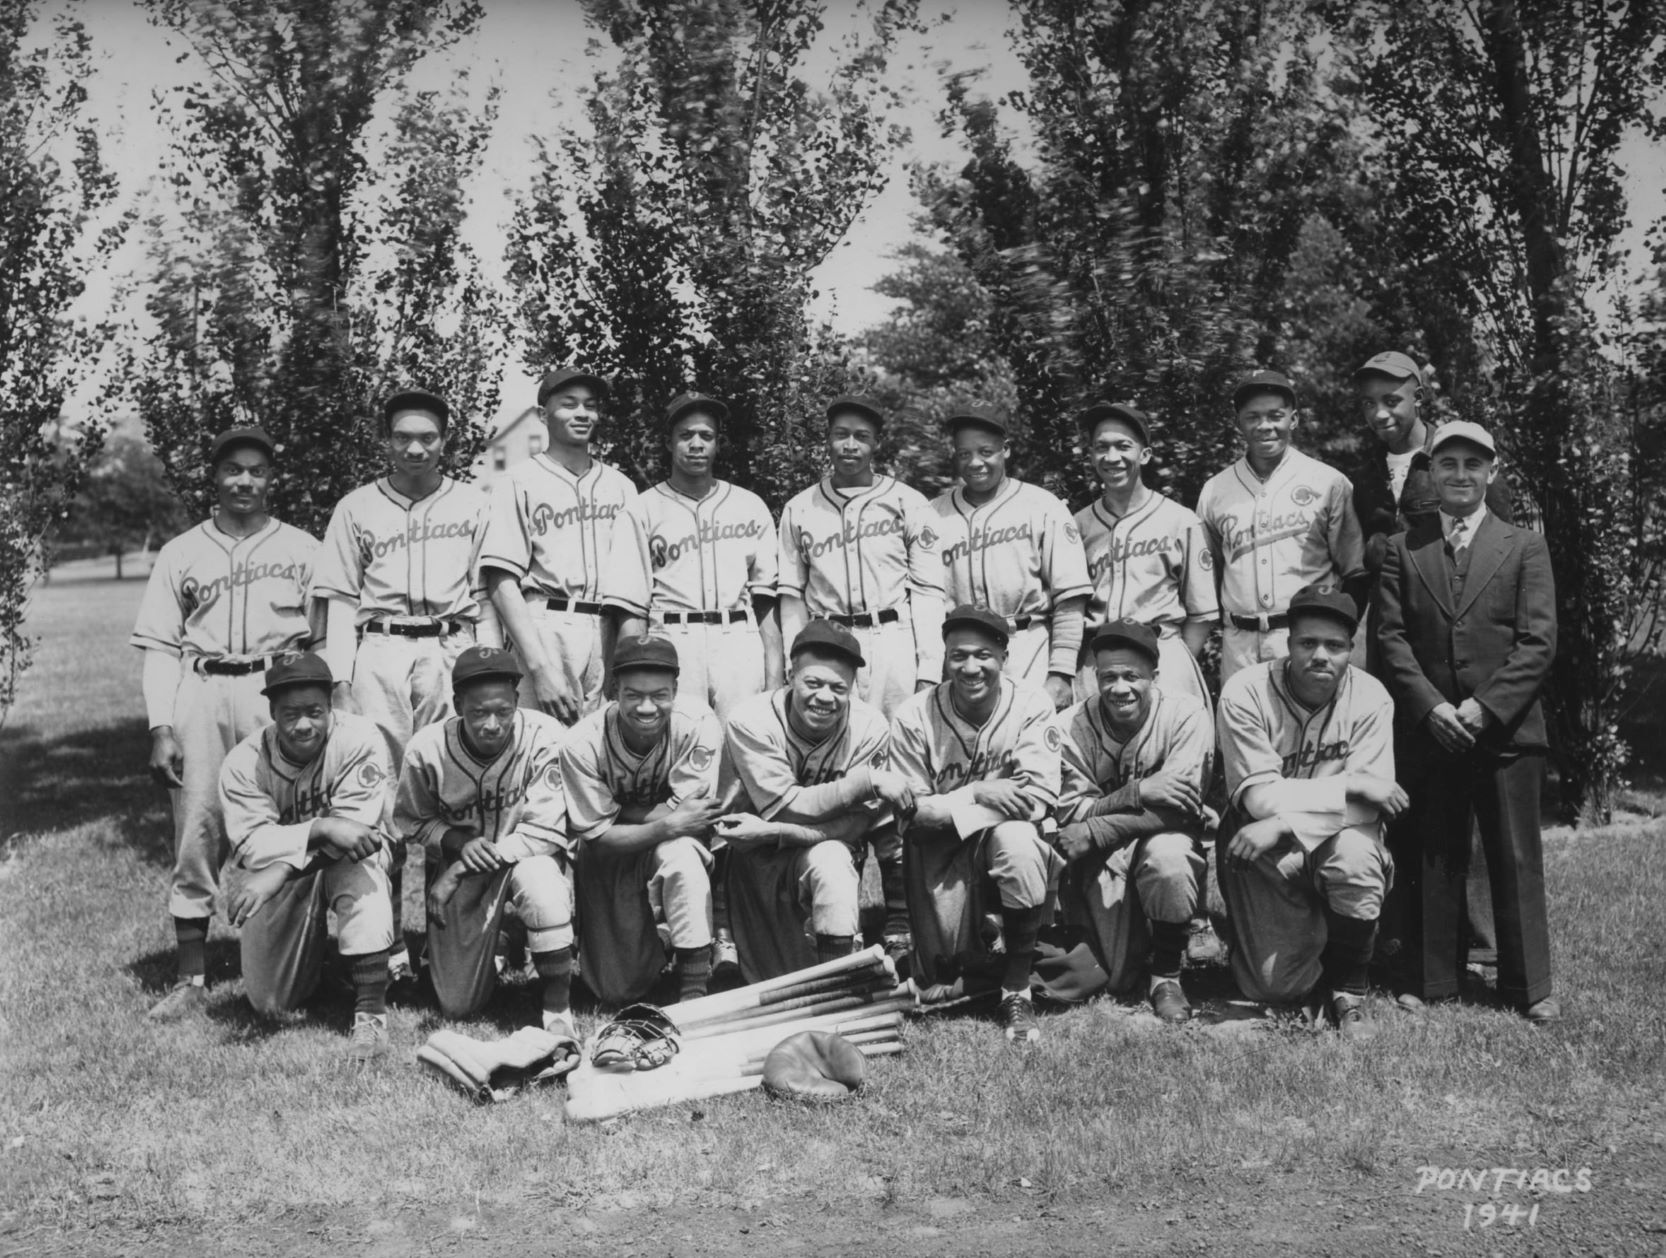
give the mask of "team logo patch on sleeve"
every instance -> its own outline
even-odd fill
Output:
[[[1062,736],[1058,726],[1049,724],[1044,733],[1044,743],[1049,751],[1058,752],[1062,746]]]
[[[712,764],[714,756],[714,749],[701,745],[696,745],[689,751],[689,760],[692,767],[698,771],[704,771]]]
[[[1212,551],[1206,546],[1200,548],[1198,552],[1198,563],[1201,568],[1207,571],[1214,569]]]
[[[1318,500],[1320,495],[1315,489],[1307,485],[1299,485],[1292,488],[1290,496],[1292,501],[1298,506],[1309,506]]]
[[[542,776],[544,788],[553,791],[560,791],[562,787],[562,781],[558,762],[546,766]]]
[[[937,545],[938,537],[935,531],[929,526],[923,526],[918,535],[918,544],[924,549],[928,550],[933,549]]]
[[[386,779],[379,765],[372,761],[367,761],[361,764],[356,774],[357,783],[364,789],[374,789]]]
[[[1081,539],[1081,533],[1074,521],[1070,521],[1065,524],[1063,532],[1066,538],[1072,542],[1079,542]]]
[[[888,760],[887,753],[883,748],[874,752],[870,759],[870,763],[873,768],[881,770],[886,767]]]

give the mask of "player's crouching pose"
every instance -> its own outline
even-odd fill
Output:
[[[408,746],[399,781],[393,823],[402,837],[424,843],[429,857],[427,964],[441,1010],[451,1017],[470,1017],[487,1002],[496,979],[494,952],[506,902],[512,904],[527,932],[527,946],[542,985],[541,1021],[544,1029],[571,1037],[569,1002],[573,949],[571,873],[558,755],[566,731],[553,716],[516,706],[520,671],[513,654],[496,648],[472,647],[462,653],[451,673],[456,716],[417,732]]]
[[[1130,620],[1116,620],[1099,628],[1090,643],[1100,693],[1065,713],[1058,845],[1070,864],[1060,887],[1061,904],[1071,926],[1084,933],[1114,992],[1126,990],[1146,974],[1152,1009],[1165,1023],[1184,1023],[1192,1015],[1179,981],[1190,922],[1200,910],[1200,891],[1206,872],[1201,799],[1213,765],[1213,728],[1208,711],[1190,694],[1154,686],[1160,655],[1159,635],[1152,627]]]
[[[1006,621],[986,608],[964,605],[954,609],[943,619],[947,680],[910,698],[892,722],[892,759],[915,794],[915,812],[904,826],[905,868],[913,941],[913,976],[929,1000],[946,997],[956,984],[973,991],[991,971],[999,970],[1001,1013],[1007,1039],[1033,1042],[1041,1037],[1031,1004],[1031,969],[1038,932],[1063,864],[1058,854],[1042,840],[1036,823],[1057,805],[1062,739],[1048,693],[1002,676],[1008,638]],[[992,890],[998,899],[1005,958],[993,958],[980,932]]]
[[[711,972],[712,916],[709,851],[704,841],[723,808],[716,792],[722,737],[715,716],[701,705],[678,701],[678,659],[675,647],[663,637],[644,635],[621,639],[611,660],[619,698],[580,721],[561,750],[561,771],[567,802],[569,831],[576,843],[580,949],[585,981],[605,1006],[618,1007],[645,996],[663,971],[667,958],[662,931],[675,957],[679,1000],[705,995]]]
[[[1220,877],[1234,939],[1232,966],[1237,985],[1253,1000],[1294,1001],[1318,994],[1345,1035],[1360,1037],[1372,1032],[1362,1013],[1377,919],[1394,868],[1383,842],[1383,824],[1407,808],[1407,794],[1395,783],[1392,700],[1380,682],[1348,664],[1359,614],[1352,597],[1330,586],[1307,586],[1290,600],[1289,658],[1248,666],[1225,683],[1216,720],[1231,812],[1221,826]]]
[[[757,982],[850,953],[859,922],[858,854],[871,834],[896,826],[890,808],[907,812],[914,798],[902,774],[886,769],[890,730],[879,712],[853,695],[857,672],[865,662],[855,635],[827,620],[812,620],[790,647],[791,675],[785,688],[759,695],[737,708],[726,729],[728,762],[744,793],[741,812],[721,817],[718,828],[732,848],[727,871],[728,905],[743,974],[748,982]]]
[[[319,982],[329,912],[335,914],[340,952],[351,968],[356,1008],[348,1059],[366,1063],[385,1054],[387,1044],[386,987],[393,926],[388,875],[388,762],[380,733],[368,718],[331,711],[332,676],[321,656],[306,653],[283,659],[264,674],[273,723],[245,739],[227,755],[220,772],[219,790],[233,857],[243,874],[228,904],[228,916],[241,930],[242,971],[248,998],[258,1011],[271,1015],[295,1009],[311,995]]]

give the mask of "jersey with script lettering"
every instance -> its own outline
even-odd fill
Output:
[[[307,614],[307,593],[318,548],[317,540],[301,530],[272,519],[251,537],[231,538],[211,519],[166,542],[159,552],[148,582],[130,642],[137,647],[188,656],[264,656],[301,648],[310,636]]]
[[[1059,820],[1062,825],[1086,819],[1097,800],[1159,772],[1189,780],[1202,797],[1210,782],[1214,752],[1213,726],[1207,708],[1190,694],[1167,692],[1154,685],[1150,690],[1150,707],[1145,720],[1125,742],[1119,740],[1106,717],[1098,695],[1080,702],[1060,718],[1066,733],[1062,749]]]
[[[752,492],[718,479],[704,498],[695,500],[662,481],[629,501],[615,525],[610,556],[601,584],[602,600],[641,618],[665,612],[720,611],[751,608],[753,597],[774,597],[778,560],[775,524],[763,500]]]
[[[852,695],[843,725],[816,743],[804,738],[793,728],[789,719],[791,687],[784,687],[754,697],[732,713],[725,730],[729,763],[753,808],[765,819],[771,819],[790,807],[801,789],[831,783],[864,766],[884,769],[891,736],[885,717],[868,704]]]
[[[478,759],[463,738],[463,719],[457,716],[417,731],[407,747],[395,799],[393,825],[402,839],[421,841],[431,853],[438,853],[445,832],[455,828],[489,839],[507,861],[569,852],[559,755],[567,730],[555,718],[536,710],[517,709],[509,745],[489,760]]]
[[[906,590],[941,598],[944,572],[939,556],[939,522],[922,495],[894,478],[877,475],[872,486],[847,489],[834,488],[830,476],[798,494],[785,505],[780,526],[780,591],[802,598],[811,617],[872,612],[899,605]]]
[[[329,523],[312,584],[314,597],[333,597],[357,603],[356,624],[362,625],[382,617],[407,616],[479,620],[481,592],[476,559],[484,531],[487,500],[479,488],[446,478],[425,498],[411,500],[395,490],[387,477],[352,490],[337,504]]]
[[[1346,667],[1332,701],[1311,711],[1294,696],[1288,678],[1289,660],[1275,660],[1247,667],[1224,682],[1216,720],[1229,802],[1236,807],[1249,787],[1282,779],[1316,779],[1361,772],[1392,782],[1395,776],[1392,729],[1394,704],[1382,683],[1356,667]]]
[[[948,604],[976,603],[1004,616],[1047,615],[1061,601],[1091,593],[1080,531],[1063,502],[1040,487],[1007,477],[989,502],[975,505],[966,498],[963,486],[948,490],[930,502],[940,521],[940,540]]]
[[[1196,507],[1222,565],[1219,574],[1222,610],[1237,617],[1284,613],[1292,596],[1305,585],[1326,582],[1336,586],[1364,572],[1363,534],[1353,507],[1351,482],[1340,471],[1291,448],[1264,482],[1242,458],[1206,482]]]
[[[998,682],[1000,690],[992,715],[979,727],[959,716],[952,701],[952,682],[943,682],[908,699],[892,721],[891,759],[894,767],[905,775],[917,795],[944,794],[983,780],[1013,779],[1033,803],[1051,810],[1058,802],[1062,735],[1055,721],[1056,709],[1045,691],[1001,677]]]
[[[1147,625],[1176,625],[1189,620],[1213,620],[1220,614],[1211,551],[1203,523],[1194,512],[1162,494],[1152,493],[1147,501],[1123,516],[1114,515],[1099,498],[1076,514],[1075,520],[1082,537],[1093,591],[1086,614],[1090,628],[1125,617]]]
[[[322,748],[309,763],[295,764],[282,752],[274,725],[251,734],[229,752],[221,768],[219,783],[227,835],[234,855],[243,867],[254,872],[279,862],[301,870],[309,861],[308,844],[312,821],[326,817],[346,818],[387,834],[390,771],[383,742],[374,722],[354,714],[335,712]]]
[[[479,565],[513,572],[525,592],[582,601],[599,601],[602,569],[608,558],[615,519],[637,492],[630,479],[614,468],[595,460],[582,476],[576,476],[543,453],[518,464],[492,489]]]
[[[625,743],[616,701],[585,717],[573,728],[561,752],[561,774],[566,795],[569,831],[575,840],[593,839],[609,829],[627,806],[644,815],[662,803],[674,805],[699,794],[716,795],[723,738],[715,716],[705,707],[678,699],[659,740],[646,752],[639,755]]]

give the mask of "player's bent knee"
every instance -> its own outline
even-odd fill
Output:
[[[660,843],[654,850],[658,876],[664,881],[680,881],[690,879],[707,880],[709,876],[701,845],[698,840],[687,836]]]
[[[1203,859],[1192,836],[1178,831],[1150,836],[1144,843],[1141,855],[1143,866],[1151,875],[1165,880],[1194,878],[1202,872]]]

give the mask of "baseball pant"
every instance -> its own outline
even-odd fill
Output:
[[[226,754],[244,738],[270,722],[268,701],[261,693],[262,673],[235,676],[201,674],[186,661],[175,701],[172,726],[183,755],[182,787],[170,790],[174,823],[174,866],[170,882],[168,912],[175,918],[211,918],[221,867],[229,853],[218,791],[219,772]]]
[[[1256,663],[1285,658],[1288,654],[1288,628],[1282,628],[1264,632],[1254,629],[1241,629],[1227,622],[1223,630],[1221,662],[1221,679],[1223,683],[1237,671]]]
[[[1008,643],[1007,656],[1003,671],[1010,678],[1040,688],[1045,685],[1049,672],[1051,641],[1050,622],[1043,616],[1039,623],[1032,623],[1023,629],[1011,632]]]
[[[1364,921],[1376,921],[1395,866],[1375,832],[1350,826],[1309,851],[1286,839],[1248,865],[1229,859],[1230,834],[1224,828],[1216,845],[1221,889],[1227,908],[1233,942],[1230,962],[1238,987],[1249,999],[1268,1003],[1305,999],[1320,980],[1322,954],[1327,943],[1326,908],[1343,917]]]
[[[528,597],[528,606],[545,652],[570,693],[577,697],[580,717],[600,706],[604,672],[602,619],[600,615],[547,608],[537,597]],[[525,675],[519,686],[520,705],[529,708],[537,706],[533,684],[525,659],[520,660]]]
[[[1214,702],[1210,695],[1200,665],[1173,626],[1153,626],[1159,629],[1157,683],[1166,693],[1187,693],[1198,699],[1212,719]],[[1099,695],[1099,686],[1095,663],[1084,647],[1085,662],[1078,674],[1074,695],[1080,700]]]
[[[711,852],[696,839],[684,836],[642,851],[617,854],[594,842],[585,843],[578,856],[575,884],[580,963],[583,979],[604,1005],[617,1007],[647,994],[668,961],[667,950],[708,948],[712,941]]]
[[[857,672],[856,691],[858,696],[887,716],[894,714],[905,700],[915,693],[918,676],[918,663],[911,621],[906,610],[899,607],[900,617],[897,621],[866,627],[851,627],[850,632],[856,637],[866,664]]]
[[[817,964],[813,935],[856,936],[859,932],[859,875],[849,844],[830,839],[810,846],[779,849],[764,845],[731,848],[727,863],[727,897],[729,917],[743,975],[750,984]]]
[[[345,958],[381,952],[389,947],[394,936],[385,850],[363,861],[337,860],[295,876],[243,926],[241,933],[241,964],[246,993],[253,1007],[269,1016],[298,1008],[316,990],[327,945],[328,916],[335,914],[339,951]]]
[[[695,697],[710,707],[722,723],[735,705],[764,691],[764,645],[756,624],[751,618],[721,625],[666,625],[654,620],[654,631],[672,641],[677,650],[679,666],[678,693]]]
[[[1200,910],[1200,895],[1207,869],[1201,843],[1191,835],[1172,831],[1155,835],[1119,848],[1102,861],[1087,860],[1065,872],[1060,887],[1061,904],[1067,924],[1084,929],[1096,958],[1108,977],[1112,992],[1128,991],[1145,975],[1150,943],[1149,921],[1186,925]]]
[[[569,947],[574,939],[572,883],[564,859],[551,855],[527,856],[493,873],[465,876],[440,916],[429,918],[426,956],[438,1004],[448,1018],[468,1018],[484,1007],[496,983],[495,950],[506,907],[511,904],[526,929],[528,950],[535,954]]]
[[[398,775],[405,747],[415,731],[453,716],[451,670],[460,654],[475,641],[471,628],[437,637],[415,638],[375,633],[364,633],[358,644],[352,679],[352,695],[362,714],[373,720],[384,737],[394,778]]]

